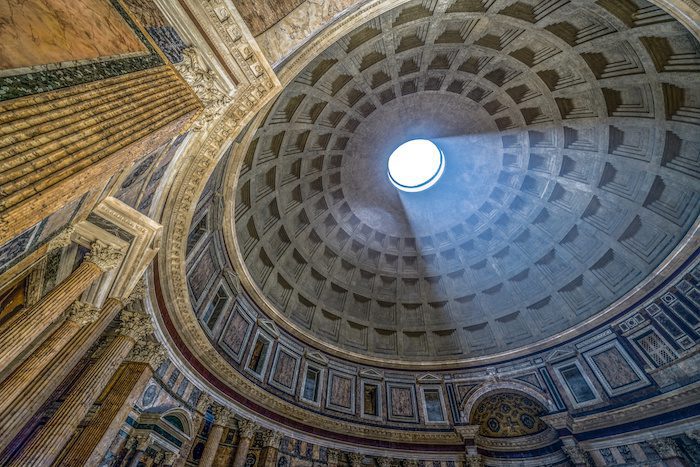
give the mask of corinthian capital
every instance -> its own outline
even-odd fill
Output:
[[[213,402],[211,398],[208,394],[204,393],[202,393],[199,398],[196,404],[196,410],[202,414],[204,414]]]
[[[658,439],[649,440],[649,443],[659,455],[662,459],[666,459],[681,458],[682,454],[677,444],[673,439],[669,438],[660,438]]]
[[[88,303],[79,301],[75,301],[69,308],[66,315],[66,319],[75,322],[81,327],[91,323],[97,320],[99,316],[100,310]]]
[[[149,317],[143,313],[126,310],[122,310],[120,316],[121,324],[118,333],[131,338],[138,342],[144,339],[146,335],[150,334],[153,330]]]
[[[264,446],[273,448],[278,449],[283,436],[280,432],[274,431],[272,430],[268,430],[263,433],[263,438]]]
[[[588,453],[578,445],[565,446],[566,445],[561,448],[569,458],[574,465],[579,466],[588,466],[592,465],[589,457]]]
[[[255,434],[255,432],[260,428],[257,424],[249,420],[243,420],[238,421],[238,427],[239,433],[242,438],[252,438]]]
[[[103,271],[107,271],[115,268],[123,258],[124,254],[121,250],[100,241],[96,241],[91,244],[91,251],[86,255],[85,260],[94,264],[99,267]]]
[[[215,424],[222,426],[227,426],[233,418],[233,415],[229,409],[219,404],[215,404],[211,409],[215,419]]]
[[[63,248],[71,244],[72,238],[71,239],[74,229],[72,226],[68,226],[51,239],[48,243],[47,247],[47,251],[51,251],[56,249]]]
[[[165,360],[166,356],[165,350],[161,344],[156,342],[144,342],[136,345],[131,351],[127,359],[128,361],[145,363],[151,366],[151,368],[156,369]]]
[[[364,455],[357,453],[350,453],[349,455],[348,453],[348,458],[352,467],[358,467],[362,465],[365,457]]]

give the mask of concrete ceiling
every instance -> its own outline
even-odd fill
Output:
[[[236,237],[249,274],[262,292],[292,321],[319,339],[357,353],[419,361],[427,358],[443,360],[491,354],[528,345],[578,324],[614,302],[650,274],[674,248],[697,217],[700,197],[700,45],[686,30],[663,11],[642,0],[520,0],[414,1],[374,19],[329,47],[284,90],[257,130],[240,169],[235,206]],[[422,193],[399,193],[386,178],[386,162],[393,148],[414,137],[431,138],[446,152],[446,172],[437,185]]]

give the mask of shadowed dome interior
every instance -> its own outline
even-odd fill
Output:
[[[239,169],[234,211],[237,247],[253,282],[285,318],[312,338],[367,356],[439,361],[492,354],[530,344],[574,326],[609,306],[650,274],[676,246],[698,215],[698,114],[688,110],[700,106],[700,57],[698,43],[677,21],[644,0],[554,1],[414,1],[371,20],[329,47],[286,87],[254,132]],[[446,169],[439,183],[422,193],[402,193],[386,177],[387,157],[404,141],[430,138],[444,151]]]

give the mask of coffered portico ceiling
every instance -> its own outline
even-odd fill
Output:
[[[643,0],[520,0],[414,0],[368,21],[321,53],[288,85],[244,139],[236,170],[233,248],[257,294],[280,312],[283,320],[319,342],[364,356],[412,361],[443,361],[488,355],[529,345],[567,330],[600,313],[647,278],[680,243],[697,218],[700,205],[700,45],[684,27],[659,8]],[[427,191],[416,193],[399,192],[386,177],[387,158],[398,145],[415,138],[431,139],[444,151],[446,168],[442,178]]]

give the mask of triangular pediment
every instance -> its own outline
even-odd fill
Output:
[[[329,361],[324,355],[317,351],[307,351],[305,355],[306,359],[314,362],[321,365],[326,366],[328,365]]]
[[[276,338],[279,338],[280,334],[279,330],[277,326],[273,321],[266,319],[259,318],[257,322],[258,326]]]
[[[385,379],[384,378],[384,375],[378,371],[373,369],[364,369],[360,371],[360,376],[366,378],[381,380]]]

